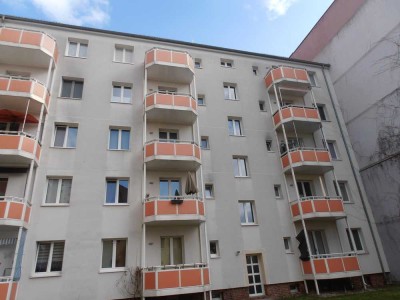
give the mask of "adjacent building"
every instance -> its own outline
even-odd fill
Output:
[[[357,172],[357,166],[338,105],[328,65],[319,63],[189,43],[6,16],[2,16],[0,31],[0,232],[0,299],[127,299],[132,297],[150,299],[240,299],[287,296],[300,293],[360,288],[383,285],[383,274],[389,271],[375,225],[366,221],[373,219]]]
[[[293,58],[327,62],[331,64],[330,73],[340,107],[358,163],[369,201],[391,270],[391,280],[400,281],[400,213],[399,207],[400,203],[400,151],[400,61],[399,57],[400,45],[400,2],[395,0],[390,1],[363,0],[351,1],[335,0],[331,6],[291,56]]]

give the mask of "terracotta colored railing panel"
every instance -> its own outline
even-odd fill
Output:
[[[155,279],[156,273],[154,272],[146,272],[144,275],[145,282],[144,284],[144,288],[145,290],[154,289],[156,288],[156,283]]]
[[[26,209],[25,213],[24,220],[26,223],[29,223],[31,210],[31,207],[27,206]]]
[[[10,202],[8,214],[8,218],[10,219],[21,220],[22,218],[23,209],[24,205],[25,204],[21,203]]]
[[[0,135],[0,150],[21,150],[27,153],[33,154],[35,153],[37,159],[39,160],[41,151],[41,146],[33,139],[29,137],[20,135]],[[36,147],[36,154],[35,151],[35,145]]]
[[[344,268],[342,258],[329,258],[331,259],[327,259],[327,263],[329,268],[330,273],[341,272],[345,271],[344,270]]]
[[[304,150],[294,149],[289,152],[289,153],[293,164],[301,162],[316,162],[314,163],[322,162],[324,163],[331,162],[329,154],[330,153],[326,150]],[[286,168],[289,164],[288,152],[281,157],[281,159],[283,168]]]
[[[340,198],[336,197],[328,198],[330,197],[325,197],[317,198],[320,196],[314,196],[307,198],[302,198],[300,202],[303,214],[312,213],[336,213],[340,212],[344,213],[344,207],[343,202]],[[300,215],[299,201],[294,201],[296,202],[292,202],[291,207],[292,217],[296,217]]]
[[[165,63],[169,63],[179,65],[185,65],[189,67],[189,68],[193,70],[194,64],[192,57],[188,54],[189,53],[173,50],[161,49],[157,48],[149,51],[146,54],[145,60],[146,64],[161,62]]]
[[[196,100],[192,97],[188,95],[177,95],[158,93],[153,93],[146,96],[146,107],[149,107],[154,105],[158,105],[171,106],[170,110],[176,108],[174,107],[187,108],[191,108],[194,110],[198,109],[197,108],[197,104]]]
[[[184,201],[180,204],[172,203],[171,204],[172,196],[171,199],[152,199],[146,200],[145,205],[144,203],[145,215],[146,217],[155,216],[169,216],[174,217],[172,216],[187,215],[195,215],[204,216],[204,206],[203,202],[199,199],[181,199]]]
[[[191,157],[195,157],[200,159],[200,150],[197,144],[195,144],[188,142],[187,143],[183,142],[175,142],[177,143],[169,142],[164,142],[154,141],[147,144],[145,148],[146,152],[146,157],[156,156],[160,155],[161,156],[172,156]]]
[[[325,264],[325,260],[323,259],[314,259],[313,262],[316,274],[317,273],[327,273],[327,269]]]
[[[8,288],[10,284],[10,282],[0,282],[0,299],[2,300],[6,300],[7,298]]]
[[[303,273],[307,275],[312,274],[312,267],[311,263],[313,263],[316,274],[330,274],[348,272],[356,271],[360,271],[360,268],[357,257],[352,254],[349,256],[345,254],[327,254],[327,256],[331,256],[333,257],[319,258],[313,258],[309,261],[302,261]]]
[[[309,80],[308,75],[306,70],[302,69],[295,68],[289,67],[279,67],[273,69],[269,71],[265,78],[265,83],[267,88],[268,88],[274,83],[276,83],[282,80],[288,80],[294,82],[310,83],[309,82]]]
[[[0,220],[11,220],[24,221],[29,222],[31,207],[30,209],[30,204],[27,204],[22,198],[14,197],[5,197],[0,200]]]
[[[344,257],[343,260],[344,266],[346,271],[356,271],[360,270],[360,265],[359,267],[358,259],[355,257]]]
[[[158,273],[158,288],[160,289],[173,288],[179,287],[179,270],[167,270],[169,271],[159,272]]]
[[[190,269],[186,270],[185,269],[181,270],[181,285],[182,287],[186,287],[202,285],[201,270],[202,269]]]

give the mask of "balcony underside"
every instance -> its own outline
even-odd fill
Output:
[[[195,287],[175,288],[166,289],[154,290],[145,290],[143,293],[144,297],[154,297],[171,296],[175,295],[188,294],[201,293],[209,291],[211,289],[210,285],[206,285],[202,286]]]
[[[293,167],[295,172],[299,174],[312,175],[321,175],[333,169],[332,163],[328,162],[324,163],[324,162],[315,163],[311,162],[300,162],[298,163],[292,163],[292,167]],[[286,174],[291,172],[290,167],[291,166],[288,166],[284,168],[284,173],[287,173]]]
[[[1,109],[6,109],[23,113],[25,113],[28,107],[28,114],[36,116],[40,115],[41,106],[47,103],[35,95],[28,93],[13,93],[5,92],[0,90],[0,97]],[[47,105],[44,106],[47,108]],[[29,101],[29,106],[28,104]]]
[[[166,106],[156,104],[156,105],[146,108],[147,116],[147,120],[152,122],[156,122],[174,124],[193,124],[197,117],[197,113],[190,107],[186,108],[182,108]]]
[[[333,279],[346,278],[362,276],[362,272],[360,271],[351,271],[349,272],[340,272],[325,274],[316,274],[316,276],[315,276],[317,280],[326,280]],[[308,275],[304,275],[304,279],[309,280],[313,280],[314,278],[314,276],[310,274],[306,274]]]
[[[275,128],[276,131],[281,132],[282,130],[282,123],[283,123],[287,132],[295,132],[295,131],[303,133],[312,133],[319,129],[322,123],[318,120],[308,119],[292,118],[288,118],[278,124]]]
[[[200,160],[194,157],[193,158],[187,157],[155,156],[147,157],[145,161],[146,163],[147,170],[152,171],[156,170],[173,171],[195,171],[201,166]]]
[[[311,213],[303,214],[303,218],[304,220],[321,221],[328,221],[332,220],[332,221],[344,218],[346,217],[346,213],[342,212],[313,212],[315,213]],[[297,217],[293,217],[293,221],[295,221],[296,222],[301,220],[302,218],[299,216],[295,216]]]
[[[192,71],[188,66],[170,63],[158,62],[154,62],[147,65],[147,78],[150,80],[165,82],[177,83],[188,84],[192,82],[194,73]]]
[[[49,67],[50,60],[52,57],[46,52],[37,47],[35,48],[17,44],[6,44],[0,41],[0,64],[13,65],[17,65],[26,67],[47,68]]]
[[[28,167],[30,164],[32,160],[34,160],[36,166],[38,163],[38,161],[36,157],[31,153],[21,150],[0,149],[0,166],[3,167]]]

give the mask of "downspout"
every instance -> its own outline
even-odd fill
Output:
[[[357,176],[357,172],[350,154],[350,150],[347,141],[345,137],[343,128],[339,118],[338,114],[327,78],[325,72],[325,66],[322,65],[321,67],[325,82],[331,102],[339,128],[341,135],[343,139],[347,155],[348,156],[353,175],[354,176],[357,188],[366,217],[369,228],[371,232],[372,237],[375,249],[376,249],[380,266],[386,283],[390,282],[389,281],[383,265],[383,262],[374,231],[372,226],[371,221],[362,192],[361,187],[359,180]]]

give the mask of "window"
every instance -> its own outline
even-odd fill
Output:
[[[240,216],[241,224],[255,224],[255,218],[254,207],[254,203],[251,201],[241,201],[240,203],[239,201],[240,212]]]
[[[267,151],[272,152],[272,140],[266,140],[266,145]]]
[[[311,86],[315,87],[317,86],[316,75],[314,72],[307,72],[308,74]]]
[[[13,122],[9,122],[5,123],[6,122],[1,122],[0,125],[0,131],[18,132],[19,130],[20,124],[18,123]]]
[[[308,181],[297,181],[297,186],[299,194],[301,198],[304,197],[308,197],[313,196],[312,187],[312,182]]]
[[[129,46],[117,45],[115,45],[114,60],[116,62],[133,64],[133,47]]]
[[[260,100],[259,103],[259,107],[260,111],[266,111],[265,102],[265,101]]]
[[[304,147],[304,143],[302,138],[290,138],[289,136],[288,141],[289,149],[293,149],[297,148]]]
[[[261,271],[259,262],[258,255],[246,255],[246,263],[248,275],[249,288],[249,292],[250,296],[260,295],[264,295],[263,288],[263,284],[261,278]]]
[[[214,197],[213,185],[211,184],[206,184],[205,187],[205,198],[208,199],[213,199]]]
[[[102,262],[101,269],[109,269],[124,268],[126,264],[126,247],[127,239],[103,239],[102,242],[103,249],[102,254]]]
[[[118,204],[127,203],[128,201],[128,195],[129,181],[126,179],[106,179],[106,204]]]
[[[68,204],[70,201],[71,188],[72,184],[72,179],[62,178],[55,179],[53,178],[49,178],[48,181],[46,198],[45,199],[45,204]]]
[[[161,237],[161,265],[173,265],[182,264],[184,263],[183,246],[183,239],[180,237]]]
[[[205,96],[203,95],[198,95],[197,100],[198,105],[201,106],[205,106]]]
[[[223,59],[222,58],[220,64],[222,67],[231,68],[233,67],[233,60]]]
[[[212,258],[216,258],[220,256],[219,249],[219,244],[217,240],[213,240],[215,241],[210,241],[210,257]]]
[[[327,117],[325,105],[321,104],[317,104],[317,108],[319,113],[320,118],[322,121],[326,121],[328,120]]]
[[[179,134],[178,135],[178,130],[164,129],[160,129],[159,133],[159,137],[160,141],[171,142],[175,142],[178,140]]]
[[[291,238],[289,237],[285,237],[283,238],[285,251],[287,253],[293,253],[291,243]]]
[[[194,61],[194,64],[195,68],[199,68],[198,69],[202,68],[202,60],[198,58],[197,57]]]
[[[258,75],[258,67],[257,66],[253,66],[252,69],[253,74],[256,76]]]
[[[159,86],[158,88],[158,92],[163,94],[167,94],[176,95],[177,93],[177,88],[173,87],[165,87]]]
[[[365,253],[364,243],[363,242],[361,230],[360,228],[352,228],[351,230],[356,248],[356,251],[359,253]],[[354,251],[353,244],[351,241],[351,239],[348,228],[346,231],[348,239],[350,245],[351,251]]]
[[[83,89],[83,80],[74,80],[64,79],[63,77],[62,82],[61,97],[63,98],[78,99],[82,99]]]
[[[56,125],[55,128],[55,133],[53,146],[55,147],[64,148],[76,148],[77,136],[78,127],[74,126],[66,125]]]
[[[86,41],[69,40],[68,42],[67,51],[67,56],[75,57],[86,58],[87,56],[88,46],[88,42]]]
[[[228,118],[228,123],[229,135],[236,136],[241,136],[243,135],[242,130],[241,119],[239,118]]]
[[[338,153],[336,149],[336,142],[334,141],[327,141],[327,143],[328,149],[330,153],[333,160],[338,160],[339,158]]]
[[[216,291],[212,291],[212,300],[222,300],[223,298],[222,292]]]
[[[3,200],[6,194],[7,185],[8,181],[8,178],[0,178],[0,200]]]
[[[160,195],[160,199],[168,199],[175,196],[179,196],[182,194],[181,191],[181,184],[179,179],[160,179],[159,186]]]
[[[130,142],[130,130],[126,129],[110,129],[109,146],[109,150],[129,150]]]
[[[347,181],[339,181],[337,182],[339,186],[340,190],[340,193],[338,191],[337,186],[335,181],[334,180],[334,185],[336,193],[337,196],[341,196],[340,195],[341,192],[341,195],[344,203],[345,202],[351,202],[350,194],[348,191],[348,185]]]
[[[36,261],[35,268],[35,273],[60,273],[62,270],[63,258],[65,242],[62,241],[52,242],[38,242],[37,245]]]
[[[275,198],[282,198],[281,187],[281,185],[274,185],[274,190]]]
[[[233,84],[224,84],[224,99],[229,100],[238,100],[237,97],[236,90],[236,86]]]
[[[131,103],[132,93],[132,88],[131,86],[117,85],[113,85],[112,97],[111,102],[116,103]]]
[[[329,253],[327,245],[324,231],[318,230],[317,230],[308,231],[309,240],[312,254],[313,255],[320,255]]]
[[[209,149],[209,142],[208,137],[201,137],[201,149]]]
[[[237,177],[248,177],[249,175],[246,159],[245,157],[235,157],[233,158],[234,170],[234,176]]]

